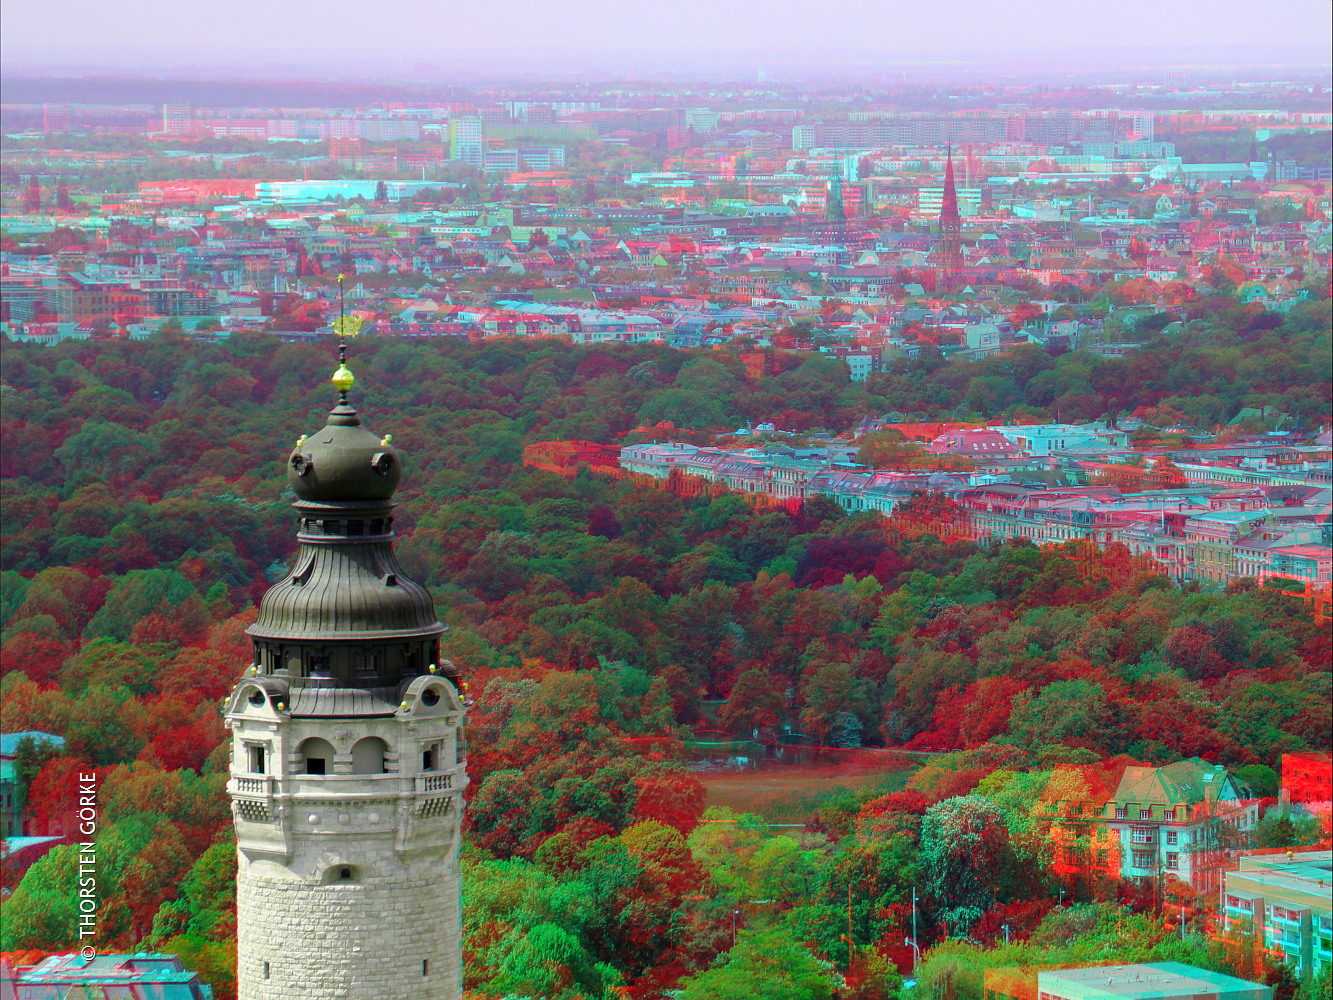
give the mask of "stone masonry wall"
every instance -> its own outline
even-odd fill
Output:
[[[322,884],[320,872],[304,878],[269,860],[247,861],[243,853],[238,855],[238,910],[247,916],[239,925],[238,1000],[458,1000],[462,995],[458,869],[439,858],[418,858],[406,864],[387,841],[378,858],[367,858],[362,882]],[[423,959],[430,964],[423,976]]]

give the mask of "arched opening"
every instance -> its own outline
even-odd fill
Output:
[[[321,738],[314,737],[306,739],[302,742],[299,749],[304,758],[304,773],[311,775],[325,775],[333,773],[334,756],[336,752],[332,744]]]
[[[379,774],[385,772],[385,755],[387,751],[387,744],[382,740],[376,737],[367,737],[357,742],[352,748],[353,766],[353,773],[360,774]]]
[[[362,884],[362,873],[357,866],[344,863],[338,863],[325,870],[321,882],[326,885],[353,884]]]

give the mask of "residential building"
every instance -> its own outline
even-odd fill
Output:
[[[930,218],[938,217],[943,204],[944,188],[940,187],[923,187],[918,190],[917,210],[920,215]],[[979,214],[982,202],[982,191],[978,188],[956,188],[958,210],[960,217],[967,217]]]
[[[0,997],[28,1000],[58,1000],[76,997],[97,997],[152,998],[156,1000],[213,1000],[212,988],[201,980],[198,972],[187,970],[177,956],[159,953],[119,954],[99,954],[90,960],[73,953],[48,956],[35,966],[11,967],[6,960],[0,968]]]
[[[1326,751],[1296,752],[1283,754],[1281,760],[1281,800],[1286,803],[1317,803],[1326,804],[1333,800],[1333,752]]]
[[[1324,850],[1241,856],[1238,870],[1226,872],[1219,902],[1220,919],[1216,932],[1229,948],[1242,954],[1252,948],[1257,957],[1291,965],[1299,978],[1307,981],[1333,962],[1333,919],[1330,889],[1333,884],[1333,852]]]
[[[0,839],[8,839],[25,835],[22,813],[23,803],[20,802],[15,769],[15,757],[19,744],[27,737],[38,743],[48,743],[56,747],[64,747],[64,737],[41,732],[21,732],[0,735]]]
[[[1195,759],[1155,768],[1120,756],[1098,765],[1056,767],[1043,795],[1045,814],[1049,818],[1053,868],[1064,876],[1083,874],[1142,880],[1168,876],[1197,885],[1210,883],[1216,876],[1216,859],[1222,849],[1245,844],[1258,819],[1258,804],[1248,789],[1223,768]]]

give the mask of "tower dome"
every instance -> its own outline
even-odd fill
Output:
[[[311,437],[303,435],[289,456],[287,467],[287,479],[294,492],[301,500],[329,502],[382,501],[392,498],[401,477],[399,456],[387,438],[377,437],[363,426],[355,410],[344,404],[339,404],[329,413],[325,427]]]
[[[342,398],[329,414],[325,426],[312,435],[302,435],[289,455],[286,476],[298,498],[294,505],[300,513],[299,548],[292,572],[265,592],[256,621],[247,631],[254,643],[256,671],[275,674],[291,686],[390,688],[420,673],[429,664],[439,664],[439,636],[443,632],[427,590],[404,575],[392,551],[394,494],[401,477],[400,458],[388,434],[380,438],[368,430],[345,398],[354,380],[344,362],[332,378]]]

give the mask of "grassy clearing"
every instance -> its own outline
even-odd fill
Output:
[[[797,821],[818,807],[821,801],[842,792],[874,791],[881,794],[901,788],[909,772],[856,765],[834,765],[819,767],[794,767],[778,770],[731,772],[708,772],[698,775],[707,790],[706,805],[732,808],[735,812],[758,812],[773,821]]]

